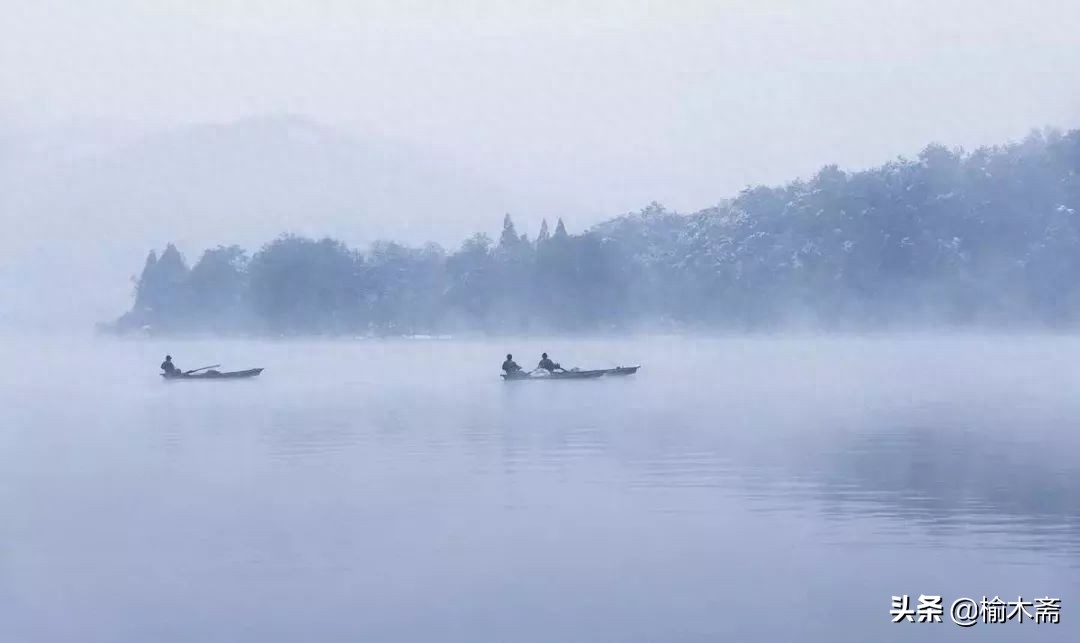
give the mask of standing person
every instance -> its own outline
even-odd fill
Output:
[[[507,354],[506,359],[502,365],[502,370],[508,375],[514,375],[518,373],[522,370],[520,366],[513,361],[512,354]]]
[[[547,353],[545,351],[537,367],[552,373],[556,370],[566,370],[559,364],[554,362],[549,358]]]
[[[175,375],[180,373],[180,369],[177,368],[172,361],[171,355],[165,355],[165,361],[159,366],[166,376],[170,376]]]

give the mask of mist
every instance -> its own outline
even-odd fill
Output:
[[[456,3],[452,8],[423,3],[269,2],[255,12],[243,3],[107,1],[88,8],[55,1],[9,7],[0,33],[0,214],[5,226],[4,320],[82,326],[111,317],[131,300],[131,279],[146,251],[173,242],[190,256],[215,245],[235,243],[252,250],[281,233],[329,236],[361,248],[378,239],[414,244],[435,241],[451,249],[477,231],[496,237],[503,214],[512,214],[519,228],[535,236],[541,220],[562,217],[576,231],[656,202],[687,214],[714,206],[750,185],[779,185],[833,163],[853,172],[917,153],[931,142],[968,149],[1020,140],[1033,128],[1076,126],[1080,64],[1072,54],[1072,27],[1080,18],[1074,2],[1047,2],[1019,11],[1009,2],[723,2],[660,7],[651,3]],[[58,265],[87,278],[74,282],[55,273]]]
[[[537,336],[479,340],[285,341],[155,338],[134,341],[61,339],[35,344],[0,338],[2,354],[21,367],[0,373],[0,532],[6,545],[0,619],[15,640],[48,643],[73,640],[186,641],[224,636],[234,641],[356,640],[574,640],[585,630],[590,641],[697,640],[728,637],[765,642],[800,636],[816,641],[905,641],[922,627],[940,640],[967,640],[971,632],[951,624],[892,623],[888,608],[893,595],[989,596],[1060,599],[1062,612],[1080,598],[1075,416],[1078,346],[1076,338],[934,334],[869,338],[773,336],[714,339],[667,337],[586,340]],[[495,373],[507,350],[528,369],[544,350],[568,368],[642,364],[635,376],[578,381],[501,382]],[[152,371],[167,351],[182,370],[217,363],[225,370],[265,367],[260,377],[234,381],[161,381]],[[1062,640],[1076,625],[1014,621],[981,629],[986,640]],[[818,594],[845,595],[850,616],[841,623],[816,608]],[[776,593],[788,588],[791,619],[773,619]],[[93,377],[58,376],[74,364],[96,366]],[[728,605],[740,618],[718,617],[717,605]]]
[[[0,3],[0,643],[388,641],[655,642],[1075,640],[1080,583],[1080,459],[1076,456],[1080,344],[1080,3],[910,0],[524,1],[186,0]],[[966,622],[957,603],[977,609]]]

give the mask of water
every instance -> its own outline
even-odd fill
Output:
[[[1069,338],[944,337],[691,339],[643,338],[604,341],[152,342],[7,338],[0,347],[0,639],[3,643],[191,641],[781,641],[1068,640],[1078,633],[1080,545],[1080,340]],[[1062,624],[978,624],[971,630],[944,624],[890,624],[891,596],[898,594],[962,597],[1060,597]],[[528,368],[544,349],[564,364],[598,367],[641,362],[643,370],[630,378],[574,382],[502,383],[496,371],[507,349]],[[217,361],[230,368],[267,367],[262,377],[250,381],[164,383],[155,373],[165,351],[188,369]]]

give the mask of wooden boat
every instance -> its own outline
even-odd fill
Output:
[[[532,375],[520,371],[512,375],[502,374],[501,377],[506,381],[535,380],[590,379],[608,376],[626,376],[636,373],[640,366],[620,367],[610,369],[580,370],[560,371],[552,373],[543,372]]]
[[[595,377],[604,377],[604,371],[560,371],[556,373],[548,373],[547,371],[533,375],[519,372],[510,375],[503,373],[502,378],[508,381],[514,381],[526,379],[591,379]]]
[[[241,379],[254,377],[259,375],[265,369],[261,368],[256,368],[241,371],[223,372],[213,370],[197,373],[184,373],[171,375],[167,374],[162,374],[163,379],[171,381],[182,380],[207,380],[230,379]]]

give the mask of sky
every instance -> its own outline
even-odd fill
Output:
[[[639,0],[452,2],[321,0],[154,0],[40,1],[32,3],[7,1],[0,27],[0,115],[24,125],[89,120],[154,127],[276,113],[302,114],[362,135],[378,135],[430,147],[504,184],[537,186],[606,216],[657,200],[686,211],[708,206],[748,184],[782,182],[830,162],[857,168],[915,152],[930,141],[969,147],[1023,136],[1032,127],[1080,124],[1080,56],[1074,55],[1080,4],[1073,1],[1005,2],[998,0],[801,0],[643,2]]]
[[[636,0],[452,2],[327,0],[168,0],[0,1],[0,135],[99,131],[119,136],[283,114],[298,115],[364,140],[394,141],[452,164],[513,196],[497,204],[535,224],[539,217],[573,211],[576,229],[656,201],[685,213],[710,206],[751,184],[776,184],[812,174],[828,162],[850,169],[874,166],[901,155],[913,156],[930,141],[969,148],[1018,139],[1037,126],[1080,127],[1080,56],[1075,55],[1080,4],[1074,0],[1005,1],[999,0],[735,0],[659,2]],[[101,223],[83,207],[52,227],[89,242],[102,238]],[[163,222],[163,233],[115,251],[101,249],[88,263],[141,264],[141,249],[172,235]],[[129,296],[128,269],[109,268],[108,278],[117,282],[106,308]],[[230,241],[254,214],[220,220],[221,238]],[[374,212],[371,226],[393,236],[399,214]],[[434,212],[425,221],[436,231],[461,232]],[[0,216],[24,220],[36,215],[0,206]],[[139,229],[154,229],[155,213],[147,211]],[[496,233],[501,211],[483,215]],[[11,271],[6,283],[24,281]]]

